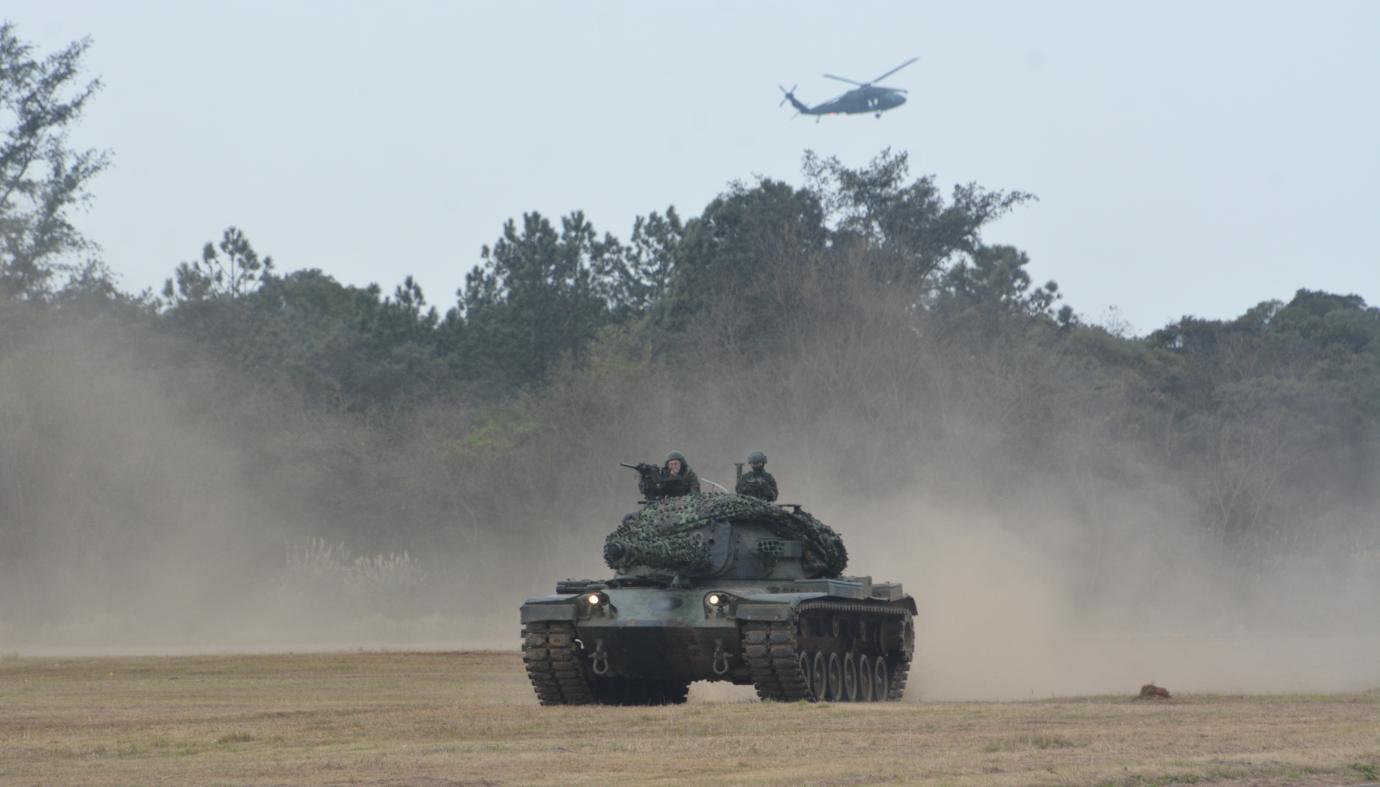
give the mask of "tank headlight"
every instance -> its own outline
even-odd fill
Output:
[[[704,602],[707,607],[716,610],[724,610],[728,608],[732,599],[730,595],[726,593],[716,591],[708,594],[704,597]]]
[[[584,598],[585,602],[591,607],[598,607],[605,603],[605,597],[600,592],[593,592],[587,594]]]

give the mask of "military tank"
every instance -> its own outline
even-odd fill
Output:
[[[698,494],[649,502],[626,518],[606,540],[603,556],[615,575],[607,580],[567,579],[557,583],[555,594],[527,599],[521,608],[524,664],[540,704],[660,705],[685,702],[691,682],[703,680],[754,686],[763,701],[893,701],[902,698],[914,648],[914,601],[897,582],[875,582],[868,576],[842,576],[848,555],[837,533],[796,505],[778,505],[734,494]]]

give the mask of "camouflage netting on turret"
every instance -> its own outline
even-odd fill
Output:
[[[811,577],[837,577],[847,565],[847,553],[841,538],[834,530],[804,511],[792,512],[762,500],[738,495],[705,494],[669,498],[647,504],[638,512],[625,517],[623,524],[607,537],[605,548],[606,563],[616,571],[639,565],[677,574],[695,575],[709,571],[711,563],[708,546],[699,537],[699,529],[716,520],[752,521],[762,525],[779,538],[800,541],[803,545],[803,569]],[[617,552],[608,548],[616,543],[623,550],[615,560],[609,556]]]

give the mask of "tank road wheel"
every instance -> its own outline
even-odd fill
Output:
[[[842,662],[843,678],[843,700],[849,702],[859,701],[857,663],[854,654],[850,652],[844,655]]]
[[[827,666],[827,656],[822,652],[815,652],[812,659],[811,680],[812,696],[818,701],[826,701],[829,688]]]
[[[844,690],[842,672],[842,662],[837,653],[831,653],[827,655],[828,697],[829,701],[836,702],[843,700]]]
[[[809,695],[808,699],[814,702],[815,698],[813,691],[812,659],[809,653],[801,651],[798,658],[801,672],[805,682]]]
[[[586,704],[594,701],[582,649],[577,641],[573,624],[561,621],[529,622],[523,629],[523,660],[528,675],[541,705]]]
[[[889,683],[889,678],[887,664],[885,658],[879,656],[875,661],[873,667],[873,672],[872,687],[873,691],[872,696],[873,701],[883,701],[888,699]]]
[[[742,652],[746,659],[753,682],[760,699],[790,702],[810,699],[810,690],[802,667],[794,621],[748,621],[742,624]]]
[[[871,702],[875,700],[873,693],[873,669],[872,662],[866,654],[861,654],[858,659],[858,701],[865,702]]]

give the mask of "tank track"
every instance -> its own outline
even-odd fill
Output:
[[[588,704],[596,700],[585,670],[582,652],[577,642],[573,624],[566,622],[529,622],[523,629],[523,658],[527,673],[541,705]]]
[[[799,662],[799,651],[795,623],[788,621],[775,622],[750,621],[744,624],[742,649],[748,664],[753,684],[759,697],[764,700],[791,702],[813,699]]]
[[[896,658],[890,660],[891,674],[890,682],[886,687],[886,699],[892,701],[901,699],[901,694],[905,693],[905,681],[911,673],[911,658],[915,653],[906,653],[904,647]],[[911,640],[912,649],[914,649],[915,625],[910,613],[905,613],[905,630],[901,633],[901,637]]]
[[[879,615],[908,616],[910,612],[903,608],[876,605],[853,601],[813,600],[809,600],[799,604],[797,608],[798,612],[805,612],[817,610],[835,611]]]
[[[910,665],[910,657],[904,654],[891,665],[891,674],[889,680],[887,696],[887,701],[897,701],[901,699],[905,689]]]
[[[761,699],[786,702],[811,701],[815,699],[799,663],[800,652],[796,621],[749,621],[743,625],[742,647],[756,692]],[[908,631],[910,626],[908,610],[854,602],[821,600],[804,602],[797,607],[800,613],[818,610],[867,614],[905,616]],[[912,655],[904,650],[888,659],[890,675],[886,700],[891,701],[901,700],[905,689]]]

